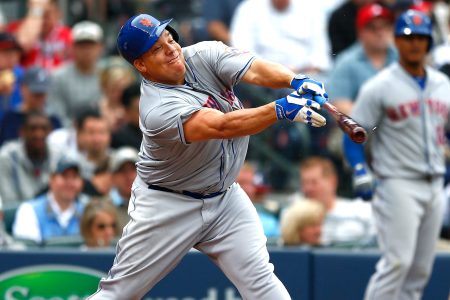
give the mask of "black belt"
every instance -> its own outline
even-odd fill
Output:
[[[435,180],[436,179],[442,178],[443,176],[444,175],[436,174],[427,174],[423,176],[423,179],[429,182],[431,182]]]
[[[437,179],[443,178],[444,175],[442,174],[425,174],[423,175],[418,177],[414,177],[410,178],[403,177],[403,179],[412,180],[423,180],[429,182],[431,182]],[[397,177],[379,176],[377,176],[381,179],[392,179]]]
[[[178,191],[163,187],[156,185],[149,184],[148,187],[150,189],[161,191],[174,193],[181,194],[197,199],[204,199],[211,198],[215,197],[224,193],[226,191],[221,191],[208,194],[204,194],[187,191]]]

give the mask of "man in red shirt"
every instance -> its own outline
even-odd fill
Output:
[[[25,68],[35,65],[37,65],[50,71],[58,66],[62,63],[70,58],[72,39],[71,29],[62,24],[62,15],[58,4],[58,0],[28,0],[28,11],[26,16],[22,19],[8,24],[7,31],[14,33],[19,43],[24,51],[21,63]]]

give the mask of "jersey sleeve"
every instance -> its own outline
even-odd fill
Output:
[[[254,55],[247,51],[228,46],[221,42],[213,42],[206,55],[209,64],[223,83],[229,86],[233,86],[237,84],[248,69],[255,58]]]
[[[188,144],[184,138],[183,124],[191,117],[193,113],[201,109],[201,106],[196,106],[187,102],[180,98],[173,97],[167,99],[160,104],[142,115],[141,116],[141,125],[143,128],[146,135],[154,142],[159,145],[169,145],[174,143],[181,142],[184,144]]]

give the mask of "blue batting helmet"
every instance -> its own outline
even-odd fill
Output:
[[[407,10],[398,17],[395,24],[395,36],[414,35],[420,35],[429,36],[429,49],[432,45],[432,23],[430,18],[425,14],[419,11],[415,10]]]
[[[134,60],[138,58],[151,48],[156,42],[164,30],[165,28],[171,33],[174,40],[178,42],[179,38],[178,34],[172,27],[168,25],[172,20],[172,19],[161,21],[147,14],[141,14],[136,16],[131,17],[121,28],[117,38],[117,46],[120,54],[131,64],[133,64]]]

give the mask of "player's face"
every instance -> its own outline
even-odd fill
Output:
[[[184,83],[185,70],[184,57],[180,45],[175,41],[170,33],[166,29],[164,32],[150,50],[145,53],[139,58],[135,60],[134,65],[146,79],[156,82],[173,85],[179,85]]]
[[[427,36],[419,35],[412,35],[408,36],[400,36],[396,37],[395,41],[399,54],[401,62],[408,65],[414,66],[423,64],[425,60],[428,50],[429,39]]]

